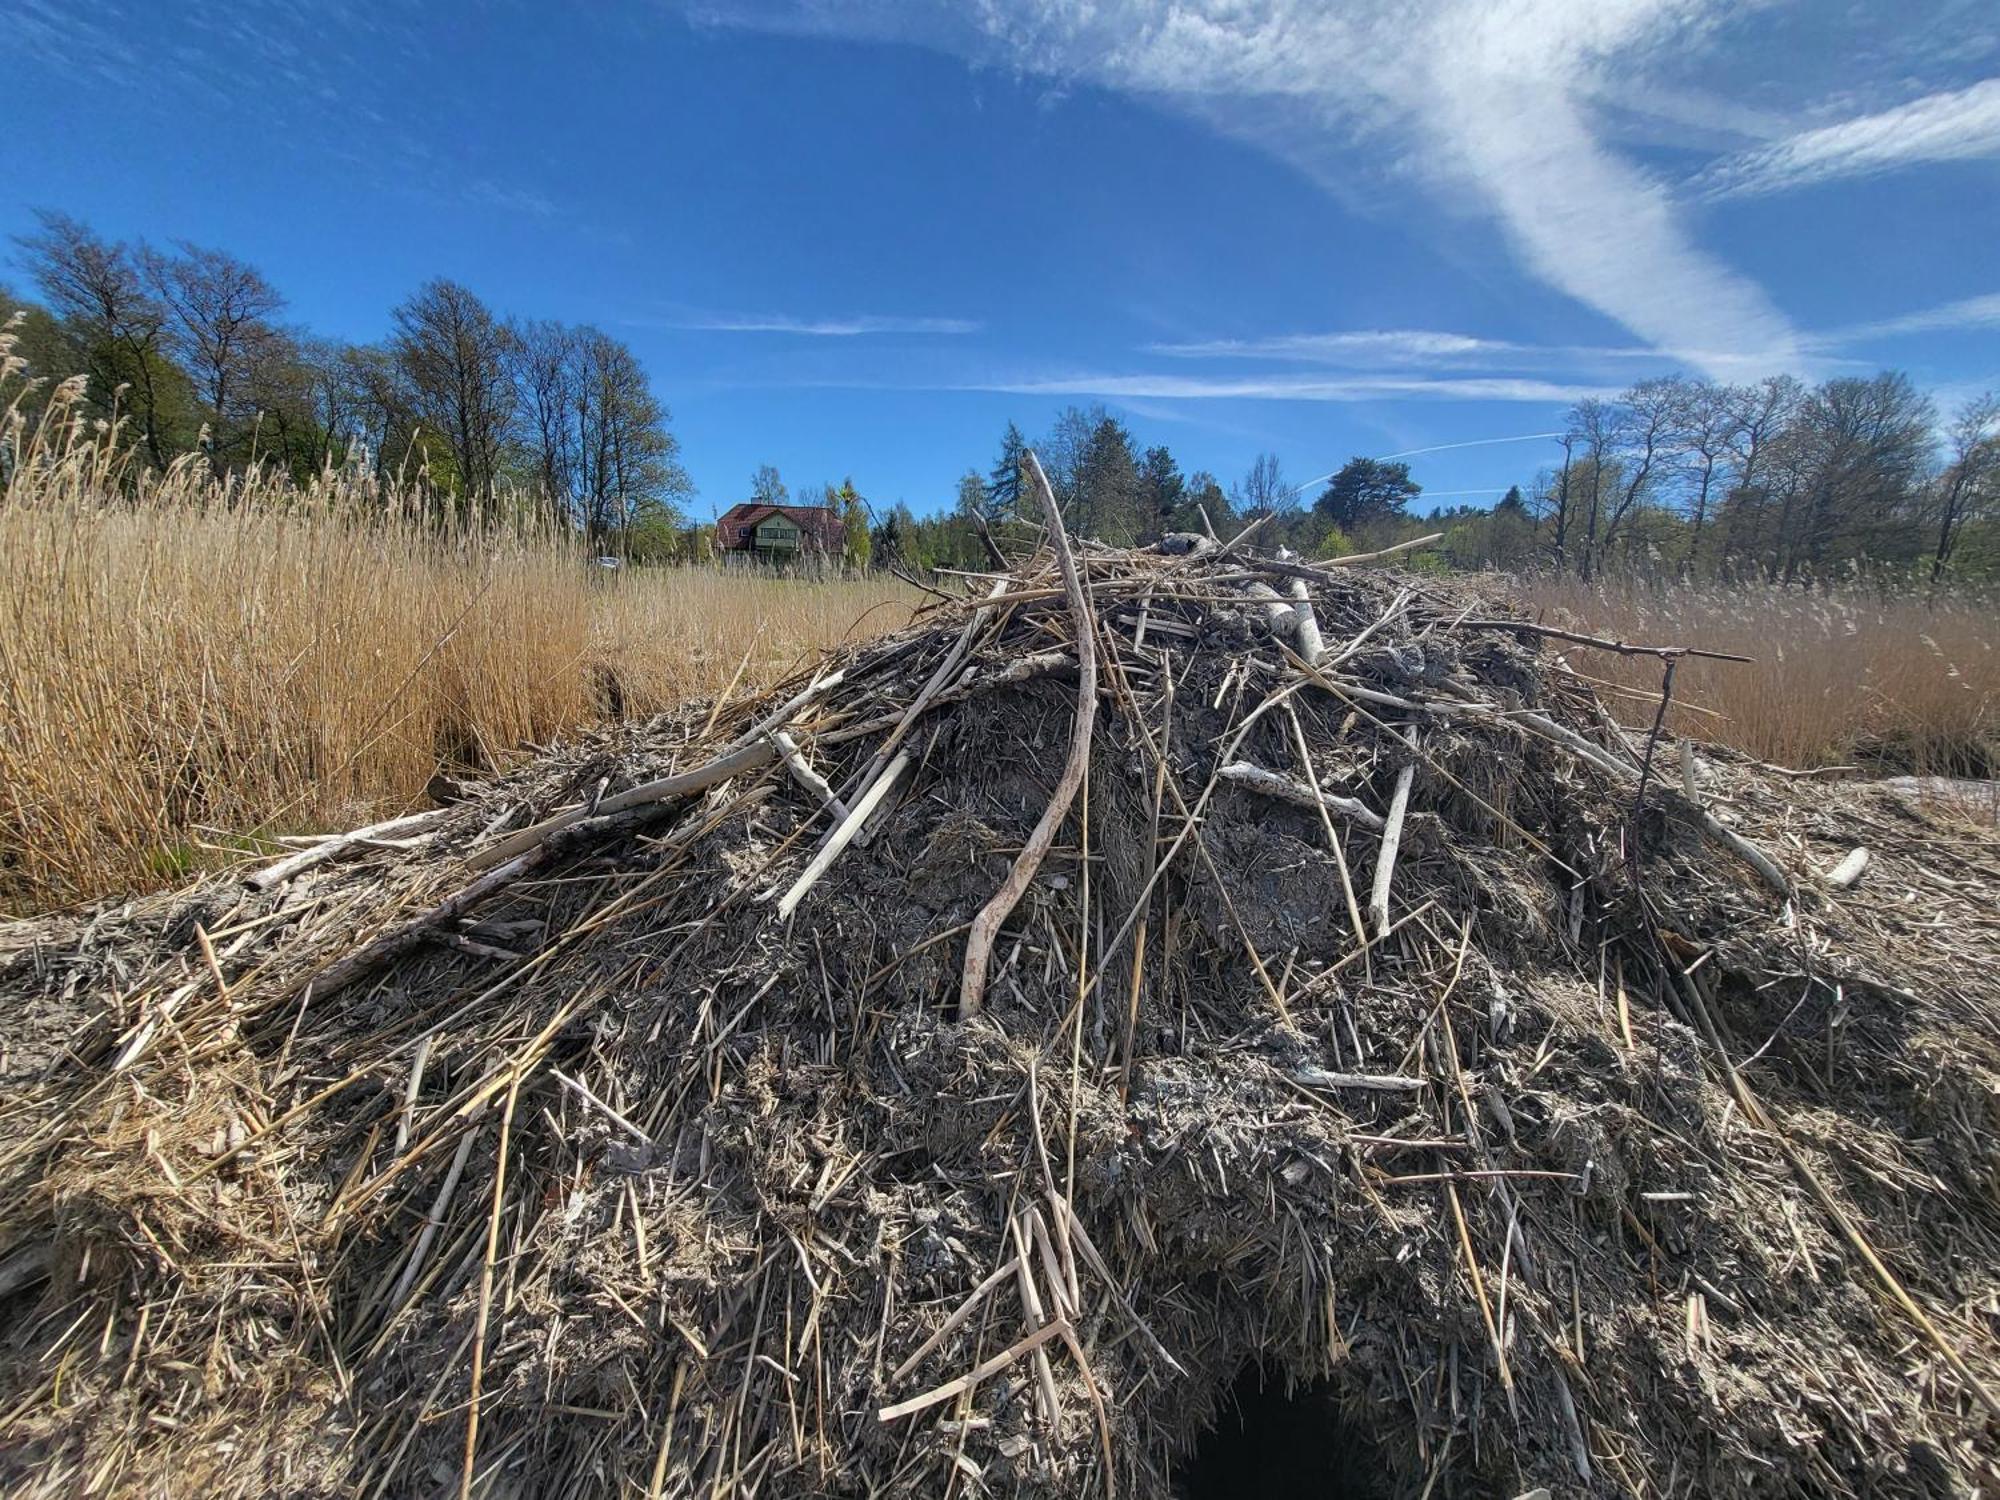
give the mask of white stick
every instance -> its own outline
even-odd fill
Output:
[[[1416,765],[1413,757],[1399,772],[1387,818],[1371,891],[1369,909],[1378,938],[1386,935],[1389,927],[1389,894]],[[1415,731],[1407,731],[1405,738],[1414,757]]]
[[[1295,602],[1295,632],[1300,656],[1310,665],[1317,666],[1324,656],[1323,639],[1310,600],[1310,591],[1305,581],[1295,579],[1290,586],[1290,593]]]
[[[1869,851],[1863,847],[1856,847],[1844,859],[1824,876],[1826,883],[1833,888],[1844,890],[1854,886],[1868,866],[1870,859]]]
[[[845,668],[815,678],[805,687],[755,725],[728,748],[735,749],[754,742],[771,730],[784,727],[806,705],[830,692],[845,679]]]
[[[1357,800],[1322,791],[1316,794],[1313,788],[1291,778],[1245,761],[1236,761],[1223,766],[1218,773],[1225,780],[1311,810],[1324,806],[1328,812],[1338,814],[1370,831],[1379,832],[1385,827],[1383,818]]]
[[[989,1293],[1004,1280],[1014,1275],[1018,1264],[1018,1254],[1004,1263],[973,1289],[940,1327],[889,1376],[891,1384],[903,1380],[947,1337],[967,1320]]]
[[[257,890],[267,890],[318,864],[335,857],[360,844],[395,834],[425,827],[449,815],[452,808],[438,808],[391,819],[323,839],[313,847],[287,857],[246,877],[246,884]]]
[[[771,732],[770,738],[783,757],[795,780],[818,799],[837,823],[844,820],[849,811],[836,795],[830,785],[808,763],[796,743],[788,733],[780,729]]]
[[[1039,1348],[1068,1329],[1069,1323],[1058,1320],[1044,1325],[965,1374],[909,1400],[878,1410],[878,1421],[885,1423],[951,1399],[1008,1366],[1023,1355]]]
[[[780,901],[778,911],[780,918],[788,920],[802,899],[826,872],[851,841],[908,765],[910,757],[908,751],[902,751],[869,788],[856,806],[838,826],[831,837]]]
[[[1288,1073],[1294,1082],[1311,1087],[1330,1089],[1349,1089],[1382,1092],[1414,1092],[1426,1086],[1423,1079],[1401,1075],[1382,1075],[1356,1074],[1326,1070],[1313,1066],[1297,1066]]]
[[[577,805],[521,830],[471,855],[466,862],[468,869],[483,870],[543,844],[550,836],[591,816],[611,814],[644,804],[689,795],[770,763],[779,753],[767,739],[738,748],[691,770],[639,785],[601,801],[594,807]]]
[[[599,1110],[611,1121],[629,1133],[642,1144],[650,1148],[655,1144],[650,1136],[579,1081],[552,1067],[550,1073],[557,1081],[577,1094],[585,1101]]]
[[[1433,533],[1396,544],[1373,552],[1349,555],[1324,561],[1316,566],[1324,568],[1341,568],[1354,566],[1414,550],[1425,548],[1443,539],[1444,533]]]

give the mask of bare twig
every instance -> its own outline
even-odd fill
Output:
[[[451,815],[452,808],[437,808],[386,820],[324,839],[314,846],[256,871],[246,877],[245,883],[256,890],[268,890],[319,864],[341,856],[353,849],[373,841],[427,828]]]
[[[1588,635],[1531,622],[1506,619],[1469,618],[1448,622],[1447,629],[1492,629],[1559,639],[1624,655],[1647,655],[1668,659],[1684,657],[1739,663],[1755,663],[1753,657],[1682,646],[1637,645]]]
[[[1073,801],[1087,771],[1096,706],[1097,668],[1095,626],[1055,496],[1036,456],[1030,450],[1024,464],[1038,487],[1048,520],[1048,530],[1069,596],[1079,668],[1079,691],[1068,756],[1053,795],[1003,885],[975,917],[968,939],[961,983],[959,1014],[962,1020],[977,1016],[983,1004],[991,949],[1000,928],[1033,879]]]
[[[1378,939],[1386,934],[1390,926],[1389,896],[1415,771],[1415,730],[1406,730],[1404,737],[1413,755],[1398,772],[1375,869],[1369,903],[1369,913]]]

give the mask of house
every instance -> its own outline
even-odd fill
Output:
[[[840,518],[832,508],[746,502],[737,504],[717,519],[715,545],[722,553],[751,554],[764,561],[787,562],[809,554],[839,555],[846,539]]]

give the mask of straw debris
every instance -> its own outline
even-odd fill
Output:
[[[1625,736],[1566,662],[1593,643],[1523,628],[1462,587],[1378,567],[1319,566],[1193,536],[1130,552],[1063,537],[918,619],[756,699],[701,705],[561,748],[437,811],[324,842],[270,870],[0,933],[0,1481],[11,1495],[1167,1495],[1244,1372],[1333,1392],[1346,1427],[1380,1460],[1380,1495],[1946,1496],[1995,1491],[2000,1360],[2000,1063],[1993,959],[2000,837],[1933,822],[1860,785],[1798,787],[1712,749],[1701,760]],[[1820,875],[1859,844],[1869,875],[1851,890]]]

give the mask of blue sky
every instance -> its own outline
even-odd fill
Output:
[[[111,235],[215,243],[259,263],[314,330],[361,340],[383,335],[389,308],[430,275],[461,279],[506,312],[595,322],[634,344],[671,409],[704,515],[742,497],[754,466],[773,462],[794,485],[850,475],[872,500],[935,509],[967,466],[987,467],[1009,418],[1034,437],[1063,404],[1100,401],[1226,484],[1267,448],[1302,482],[1354,455],[1409,452],[1430,497],[1483,502],[1551,460],[1547,441],[1482,442],[1554,430],[1568,401],[1678,368],[1733,378],[1907,369],[1948,404],[2000,381],[2000,8],[1952,0],[1858,6],[1730,0],[968,0],[763,0],[742,4],[414,4],[396,0],[2,0],[0,236],[25,230],[37,205],[69,211]]]

